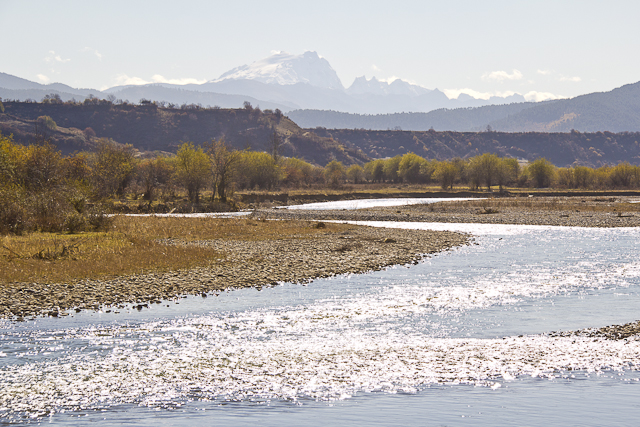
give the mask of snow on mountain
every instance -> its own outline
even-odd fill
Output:
[[[238,67],[226,72],[212,82],[219,82],[230,79],[239,80],[254,80],[269,84],[290,85],[303,83],[322,88],[343,90],[344,88],[336,73],[326,59],[322,58],[315,52],[308,51],[300,55],[293,55],[283,52],[278,53],[248,65]]]
[[[390,83],[385,81],[378,80],[375,76],[368,80],[363,76],[355,79],[352,85],[347,89],[347,93],[354,95],[370,94],[379,95],[398,95],[417,96],[432,92],[430,90],[420,86],[411,84],[403,80],[399,79],[394,80]]]

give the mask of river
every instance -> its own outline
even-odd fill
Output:
[[[45,318],[24,322],[0,321],[0,421],[78,425],[99,422],[103,425],[308,425],[543,425],[634,425],[640,415],[640,338],[615,341],[582,337],[550,337],[545,333],[630,322],[640,318],[640,228],[601,229],[469,224],[368,223],[375,226],[442,229],[472,233],[475,239],[470,245],[435,255],[416,265],[392,267],[382,271],[317,280],[307,285],[283,284],[272,288],[236,290],[209,296],[167,301],[141,311],[129,307],[119,312],[82,312],[66,318]]]

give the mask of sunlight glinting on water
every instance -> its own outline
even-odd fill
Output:
[[[377,207],[382,207],[405,206],[419,204],[428,204],[442,202],[474,200],[484,200],[484,198],[386,198],[382,199],[365,199],[347,200],[324,202],[316,202],[298,205],[284,206],[281,208],[296,210],[302,209],[307,210],[349,210],[370,208]]]
[[[350,275],[329,279],[342,293],[328,293],[309,302],[284,304],[135,323],[102,325],[52,330],[22,328],[6,323],[0,341],[0,361],[11,359],[13,363],[0,368],[0,419],[13,419],[23,413],[40,415],[65,410],[108,407],[124,403],[157,406],[178,405],[191,399],[213,401],[258,399],[317,400],[345,399],[362,392],[415,392],[431,384],[468,384],[495,387],[523,376],[548,378],[582,376],[609,370],[638,370],[640,366],[640,339],[634,338],[618,341],[581,337],[552,337],[544,335],[509,336],[502,339],[451,338],[452,321],[466,311],[518,304],[587,289],[623,289],[639,282],[640,264],[633,255],[638,229],[604,230],[543,227],[446,224],[446,230],[473,231],[480,243],[430,258],[411,268],[395,267],[372,277],[359,276],[358,280],[374,280],[374,284],[343,292]],[[528,241],[538,242],[530,261],[521,259],[517,251],[529,251]],[[583,245],[568,251],[561,248],[568,236]],[[408,228],[430,228],[431,224],[409,223],[393,225]],[[622,236],[629,246],[610,253]],[[562,256],[548,255],[545,251],[560,251]],[[491,267],[498,259],[508,264]]]
[[[0,401],[3,411],[28,411],[46,412],[63,408],[70,410],[125,403],[156,405],[175,403],[187,398],[210,399],[243,399],[250,396],[265,399],[337,399],[349,397],[358,392],[382,391],[391,392],[413,392],[421,386],[436,383],[494,385],[495,379],[509,380],[521,375],[546,377],[567,376],[570,369],[597,372],[603,369],[637,369],[640,358],[640,341],[607,341],[583,338],[552,338],[540,336],[511,337],[503,339],[438,339],[380,331],[378,336],[366,335],[357,330],[325,332],[300,339],[286,329],[296,325],[260,326],[260,320],[206,318],[145,325],[135,334],[125,328],[115,328],[108,334],[86,333],[84,337],[91,346],[112,346],[109,354],[97,357],[92,354],[70,355],[54,361],[24,365],[10,371],[3,370],[1,377],[3,385]]]

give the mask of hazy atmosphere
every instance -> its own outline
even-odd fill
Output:
[[[0,1],[0,24],[4,41],[0,58],[0,424],[280,427],[497,426],[633,426],[640,420],[640,7],[639,1],[190,1]]]
[[[73,87],[103,89],[118,85],[148,82],[199,83],[214,79],[232,68],[256,61],[278,51],[300,54],[308,50],[315,51],[330,62],[346,88],[359,76],[389,80],[399,78],[430,89],[438,88],[452,98],[463,92],[478,97],[518,93],[530,100],[573,96],[598,91],[606,91],[638,80],[640,32],[637,22],[640,6],[637,2],[557,1],[513,2],[504,1],[394,2],[329,1],[313,4],[291,1],[245,2],[157,1],[152,3],[121,1],[102,3],[78,1],[0,1],[0,24],[11,43],[4,43],[0,71],[41,83],[61,82]]]

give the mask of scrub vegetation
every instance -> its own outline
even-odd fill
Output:
[[[314,227],[314,223],[303,221],[263,221],[251,219],[234,219],[155,217],[133,217],[117,216],[111,221],[107,231],[70,234],[66,233],[25,233],[21,235],[6,235],[0,238],[0,283],[27,282],[64,283],[82,279],[94,279],[152,272],[204,267],[234,262],[226,253],[213,250],[209,245],[187,244],[196,241],[218,240],[249,242],[287,239],[304,240],[319,235],[339,233],[354,227],[349,225],[327,223],[322,227]],[[248,269],[252,262],[246,260]]]
[[[143,157],[134,147],[99,138],[93,151],[62,155],[44,134],[31,145],[18,144],[9,136],[0,136],[0,233],[20,234],[33,231],[74,233],[104,231],[110,226],[107,214],[118,213],[236,211],[241,199],[235,193],[259,191],[314,192],[339,191],[347,185],[352,191],[365,190],[371,186],[396,188],[400,185],[412,185],[414,189],[439,187],[447,191],[463,188],[473,191],[483,190],[532,189],[632,190],[640,188],[640,167],[625,163],[597,168],[582,166],[558,168],[542,157],[529,164],[487,153],[465,159],[458,158],[444,161],[426,159],[413,153],[347,166],[335,159],[321,167],[296,158],[279,155],[280,143],[275,133],[268,152],[233,149],[222,139],[199,145],[188,142],[181,143],[176,155],[160,154],[153,157]]]

